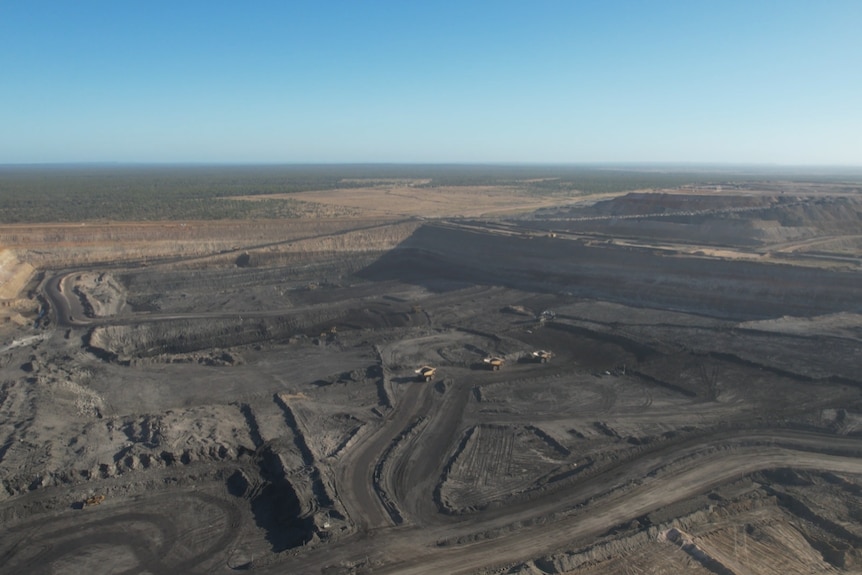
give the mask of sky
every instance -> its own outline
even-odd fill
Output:
[[[176,1],[0,0],[0,164],[89,162],[192,163],[622,163],[635,162],[862,166],[862,3],[858,0],[671,0],[375,1]]]

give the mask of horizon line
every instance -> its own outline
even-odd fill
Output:
[[[412,166],[421,167],[575,167],[661,168],[724,168],[797,169],[862,170],[862,164],[844,164],[752,162],[696,161],[587,161],[583,162],[497,161],[247,161],[46,161],[44,162],[0,162],[0,168],[77,167],[355,167],[408,167]]]

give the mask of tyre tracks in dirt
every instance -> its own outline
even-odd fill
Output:
[[[402,394],[392,410],[387,412],[380,428],[374,433],[368,436],[352,449],[339,464],[336,472],[339,495],[348,513],[354,520],[361,531],[368,531],[390,526],[399,522],[381,497],[379,480],[375,480],[375,470],[386,452],[405,430],[428,408],[427,399],[433,388],[434,383],[414,383]]]
[[[394,574],[467,573],[527,560],[562,549],[657,509],[708,491],[720,485],[762,470],[786,467],[846,473],[862,473],[862,440],[819,433],[784,430],[751,430],[721,433],[674,443],[606,469],[533,499],[458,517],[442,517],[436,510],[427,516],[429,505],[407,505],[413,524],[364,534],[334,550],[319,550],[280,564],[281,572],[321,574],[342,565],[373,565],[373,572]],[[425,487],[405,490],[404,495],[430,500],[433,495]],[[412,478],[421,468],[402,465],[404,470],[398,477]]]
[[[511,530],[496,538],[482,540],[448,549],[414,549],[412,555],[403,555],[404,562],[385,567],[375,572],[408,575],[432,573],[467,574],[483,569],[501,568],[518,562],[535,558],[570,546],[579,540],[597,535],[612,527],[666,505],[691,497],[736,478],[769,468],[782,467],[829,470],[833,472],[854,473],[862,472],[862,462],[859,458],[799,452],[791,449],[773,447],[759,449],[752,453],[723,454],[711,461],[702,461],[668,477],[643,479],[630,488],[615,490],[602,497],[597,497],[578,512],[562,520],[537,521],[532,526]]]
[[[4,544],[0,549],[0,571],[11,573],[53,573],[58,564],[102,548],[104,557],[101,565],[112,572],[149,573],[156,575],[169,575],[175,573],[203,573],[236,539],[242,519],[240,509],[227,499],[201,492],[187,491],[168,492],[117,506],[104,504],[94,509],[75,510],[20,524],[3,533]],[[189,499],[195,507],[211,507],[220,515],[222,519],[195,529],[180,529],[170,517],[173,507],[184,503],[189,506]],[[114,550],[123,549],[127,554],[103,551],[109,548]],[[141,512],[141,506],[151,511]],[[159,509],[169,510],[160,514]]]

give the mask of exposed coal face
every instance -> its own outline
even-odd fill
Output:
[[[565,292],[575,296],[613,301],[630,305],[671,309],[734,319],[750,319],[788,315],[804,316],[862,309],[858,296],[858,286],[862,284],[862,274],[748,261],[734,261],[667,253],[652,249],[606,245],[589,245],[578,240],[501,234],[430,224],[417,229],[410,237],[359,274],[368,280],[397,280],[422,286],[433,291],[447,291],[471,285],[495,285],[536,292],[555,293]]]

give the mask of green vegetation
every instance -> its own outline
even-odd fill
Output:
[[[154,166],[132,167],[70,166],[29,166],[25,167],[0,167],[0,221],[5,223],[26,222],[81,221],[102,219],[117,220],[236,219],[298,217],[302,212],[294,200],[264,200],[252,202],[226,199],[212,200],[231,196],[297,192],[336,187],[337,180],[318,169],[312,172],[263,167],[178,167]]]
[[[252,202],[227,199],[231,196],[275,194],[298,194],[312,190],[345,189],[419,179],[431,181],[421,187],[472,185],[516,185],[531,193],[545,195],[626,191],[641,189],[671,188],[689,184],[734,184],[792,179],[796,181],[848,181],[847,175],[829,173],[787,174],[776,170],[738,171],[715,169],[657,169],[653,167],[549,166],[535,165],[290,165],[275,166],[0,166],[0,223],[82,221],[104,219],[125,221],[138,220],[293,218],[308,212],[297,201],[288,199],[268,199]],[[859,173],[849,176],[850,182],[862,181]]]

